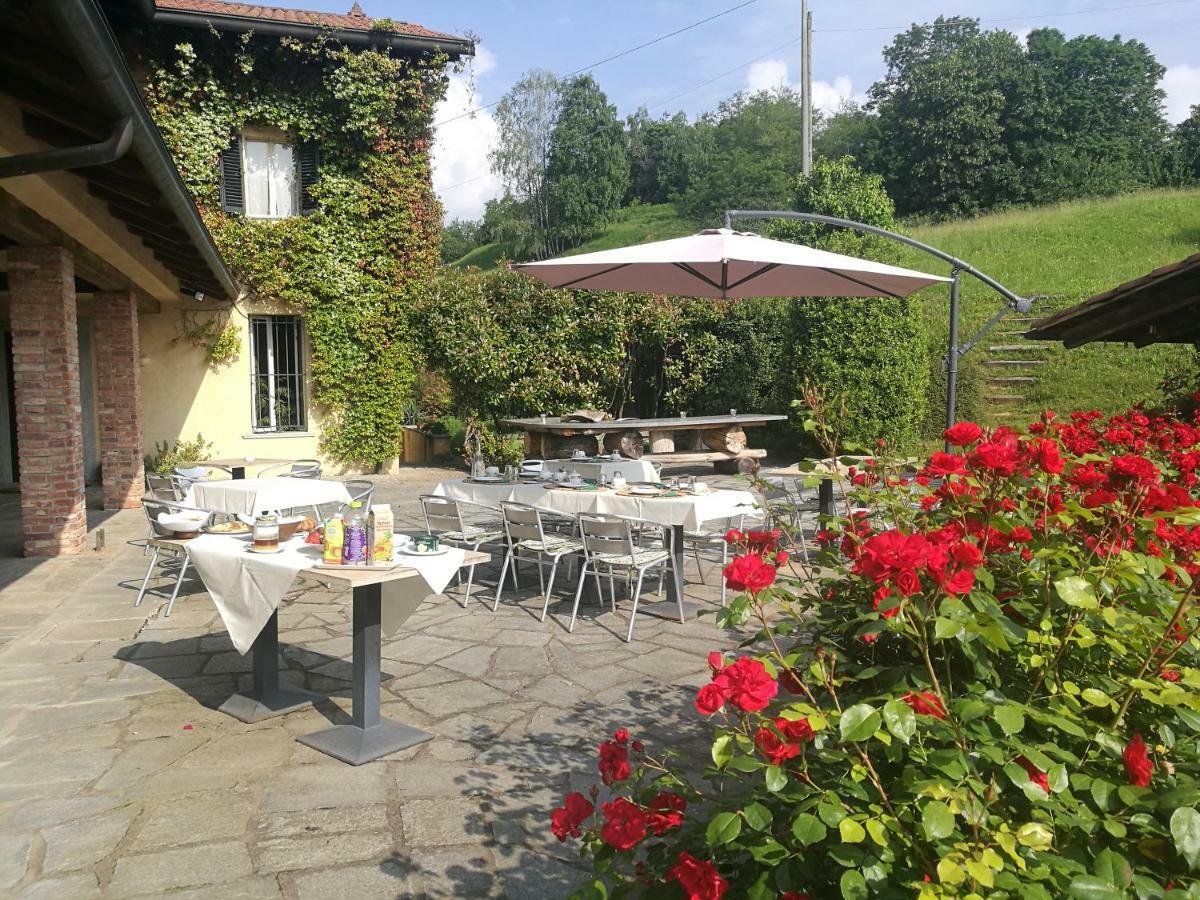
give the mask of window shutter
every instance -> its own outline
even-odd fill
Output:
[[[245,211],[244,188],[241,153],[241,138],[235,135],[229,148],[220,153],[220,197],[222,209],[227,213],[242,215]]]
[[[316,183],[319,177],[320,157],[319,145],[312,142],[305,142],[298,145],[297,160],[298,177],[300,189],[300,205],[302,214],[309,214],[317,210],[317,204],[311,193],[311,189]]]

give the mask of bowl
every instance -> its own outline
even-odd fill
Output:
[[[279,529],[279,541],[285,541],[291,538],[295,535],[304,519],[302,516],[291,516],[287,517],[280,517],[278,521]]]

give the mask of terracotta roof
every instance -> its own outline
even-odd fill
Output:
[[[255,20],[262,20],[337,29],[367,32],[373,30],[374,19],[364,14],[356,1],[348,14],[327,13],[267,6],[223,0],[155,0],[155,5],[159,9]],[[390,20],[390,26],[384,32],[424,38],[460,41],[458,36],[430,30],[415,24]]]

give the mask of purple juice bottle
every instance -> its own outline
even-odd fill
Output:
[[[367,523],[362,501],[352,501],[349,506],[349,510],[345,517],[344,526],[343,565],[365,565],[367,561]]]

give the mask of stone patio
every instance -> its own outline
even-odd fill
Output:
[[[588,590],[574,634],[564,628],[571,604],[559,602],[540,624],[540,597],[507,591],[498,613],[477,601],[494,587],[495,569],[478,572],[475,599],[464,609],[460,588],[422,606],[395,639],[384,643],[383,714],[435,733],[435,740],[355,769],[295,742],[294,736],[349,720],[350,630],[348,598],[308,581],[285,601],[280,626],[285,680],[329,696],[318,707],[248,726],[214,709],[234,690],[248,685],[250,660],[234,651],[201,584],[187,581],[170,619],[160,615],[165,602],[150,595],[138,610],[131,605],[146,563],[140,548],[125,543],[145,533],[141,511],[126,511],[92,523],[104,528],[106,549],[46,561],[0,558],[0,896],[65,899],[99,897],[245,898],[564,897],[583,876],[571,844],[561,845],[548,833],[548,813],[565,792],[595,781],[595,744],[621,724],[648,741],[702,739],[690,701],[707,676],[706,652],[734,647],[744,636],[718,631],[709,618],[682,624],[641,615],[632,645],[622,641],[629,602],[603,613]],[[401,528],[420,529],[418,497],[451,471],[421,469],[377,480],[376,502],[391,501]],[[688,597],[716,603],[716,564],[706,563],[707,587],[690,560]],[[13,495],[0,497],[0,514],[14,515]],[[561,578],[560,597],[569,598],[575,585]],[[523,587],[536,580],[528,568]]]

